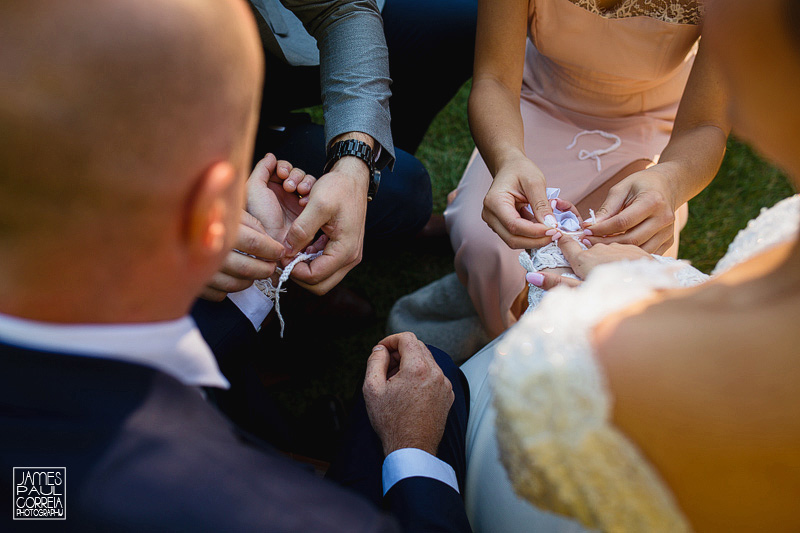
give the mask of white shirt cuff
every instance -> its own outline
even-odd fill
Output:
[[[245,290],[233,293],[229,293],[227,297],[234,303],[252,324],[257,331],[260,331],[261,325],[273,307],[273,302],[253,284]]]
[[[383,464],[382,473],[383,492],[384,496],[397,482],[410,477],[425,477],[435,479],[447,484],[459,493],[458,483],[454,469],[448,464],[434,456],[420,449],[414,448],[404,448],[395,451],[388,455]]]

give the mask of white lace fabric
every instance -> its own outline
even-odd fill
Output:
[[[555,241],[537,249],[520,252],[519,263],[529,272],[537,272],[544,269],[571,267]],[[584,234],[581,228],[579,218],[570,212],[563,212],[557,209],[556,199],[560,196],[560,188],[548,188],[546,190],[547,199],[552,201],[551,205],[556,221],[556,227],[562,234],[562,238],[572,238],[578,242],[583,250],[588,248],[582,243]],[[528,306],[526,313],[536,308],[545,294],[544,290],[529,283]],[[562,276],[580,280],[578,276],[565,272]],[[590,220],[595,221],[594,211],[590,209]],[[530,205],[526,208],[532,213]]]
[[[573,3],[591,12],[606,18],[624,18],[640,16],[645,16],[666,22],[681,24],[699,24],[703,16],[703,3],[699,0],[622,0],[607,8],[599,6],[597,0],[569,0]]]
[[[537,506],[578,519],[586,526],[604,531],[690,532],[690,526],[656,472],[636,448],[610,421],[612,401],[602,374],[592,355],[591,331],[603,318],[652,295],[655,290],[697,285],[709,277],[682,261],[666,258],[613,263],[597,267],[579,289],[558,288],[548,292],[535,312],[529,313],[499,341],[491,371],[491,378],[497,415],[496,432],[502,461],[516,492]],[[800,222],[800,197],[795,196],[764,212],[737,236],[714,272],[725,270],[779,243],[796,236]]]

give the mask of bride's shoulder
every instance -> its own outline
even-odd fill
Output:
[[[729,246],[725,255],[717,264],[711,275],[717,275],[743,262],[775,245],[790,239],[796,235],[800,226],[800,195],[794,195],[780,201],[770,208],[762,208],[758,217],[749,221],[746,227],[739,232]]]

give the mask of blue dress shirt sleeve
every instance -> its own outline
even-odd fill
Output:
[[[434,456],[420,449],[414,448],[404,448],[393,452],[387,456],[383,463],[382,474],[383,494],[385,495],[395,484],[404,479],[412,477],[425,477],[438,480],[448,485],[459,493],[459,488],[454,469],[450,465]]]

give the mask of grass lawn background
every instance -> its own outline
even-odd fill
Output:
[[[368,256],[344,280],[344,284],[366,296],[376,309],[377,322],[352,334],[336,338],[312,339],[323,353],[302,374],[276,386],[274,392],[283,406],[292,414],[300,414],[313,399],[323,394],[335,394],[348,400],[361,383],[366,359],[375,343],[382,338],[389,310],[397,299],[453,271],[453,254],[446,240],[432,245],[413,244],[402,249],[390,248]],[[714,183],[689,203],[689,221],[681,236],[680,257],[689,260],[699,269],[708,273],[722,256],[738,231],[764,207],[768,207],[794,193],[783,173],[766,163],[744,144],[730,138],[726,156]],[[416,155],[429,170],[433,189],[434,212],[441,213],[446,205],[446,196],[458,183],[474,146],[469,132],[466,110],[469,87],[468,82],[433,123]],[[287,327],[287,336],[297,325],[289,323]],[[315,109],[311,114],[319,118],[322,114]]]

